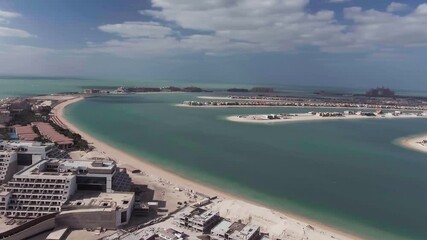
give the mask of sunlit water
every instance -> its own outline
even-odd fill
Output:
[[[197,94],[151,94],[124,96],[99,96],[71,105],[66,111],[66,117],[88,133],[134,155],[143,157],[151,162],[189,178],[202,182],[275,208],[281,209],[323,222],[372,239],[426,239],[427,199],[427,155],[407,150],[393,144],[394,139],[404,136],[427,132],[427,121],[422,119],[376,120],[352,120],[261,125],[229,122],[224,119],[227,115],[288,112],[307,112],[311,109],[281,108],[242,108],[238,109],[212,108],[178,108],[173,104],[196,98]],[[26,86],[11,80],[5,83],[0,80],[0,97],[33,95],[64,91],[78,91],[87,86],[121,86],[117,82],[87,81],[61,81],[45,80]],[[304,93],[304,88],[293,89],[293,94]]]

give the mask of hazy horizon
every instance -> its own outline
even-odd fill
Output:
[[[325,0],[315,0],[257,1],[253,0],[231,1],[224,0],[206,1],[138,0],[48,1],[0,0],[0,75],[53,76],[79,76],[85,78],[161,81],[266,84],[294,85],[357,88],[364,89],[379,86],[386,86],[394,89],[427,90],[427,69],[423,63],[427,62],[427,2],[418,0],[411,1]]]

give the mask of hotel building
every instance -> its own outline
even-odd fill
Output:
[[[8,217],[19,218],[36,218],[54,212],[61,211],[61,206],[68,201],[75,192],[81,190],[111,193],[115,187],[113,183],[120,183],[121,191],[126,185],[130,190],[130,177],[124,172],[119,170],[113,161],[104,161],[96,160],[92,161],[82,160],[71,160],[45,159],[39,161],[16,173],[8,183],[2,186],[0,193],[0,213]],[[10,157],[10,162],[14,157]]]
[[[37,162],[50,156],[60,156],[64,154],[55,147],[53,143],[26,142],[22,141],[0,141],[0,183],[4,183],[11,179],[13,175],[17,172]]]

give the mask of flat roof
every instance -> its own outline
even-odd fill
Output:
[[[58,240],[63,239],[63,238],[69,229],[68,227],[58,227],[60,228],[55,228],[47,237],[46,239],[51,240]]]
[[[61,165],[62,167],[81,168],[102,169],[110,169],[112,170],[115,166],[115,162],[110,160],[82,160],[62,159],[51,159],[50,163],[58,163],[60,167]]]
[[[61,159],[44,159],[40,161],[17,173],[16,175],[25,176],[33,176],[37,175],[50,176],[66,176],[79,175],[72,172],[66,170],[76,170],[74,171],[81,170],[106,170],[112,173],[116,165],[114,161],[106,160],[101,161],[97,160],[83,160]],[[57,171],[47,171],[46,167],[50,165],[54,165],[58,167]],[[61,172],[62,169],[65,172]]]
[[[223,220],[211,230],[211,233],[221,235],[225,235],[229,230],[233,223],[227,220]]]
[[[195,215],[193,218],[193,220],[202,222],[206,222],[208,221],[217,215],[220,212],[216,211],[215,211],[210,210],[206,211],[199,215]]]
[[[255,233],[259,228],[260,230],[260,226],[258,226],[253,224],[249,224],[245,226],[240,232],[242,234],[246,236],[250,236]]]
[[[135,193],[133,192],[115,192],[111,193],[91,191],[77,191],[64,206],[63,205],[64,209],[72,209],[76,210],[81,209],[90,209],[109,208],[113,209],[120,208],[124,209],[130,207],[131,202],[134,197]]]
[[[245,239],[249,238],[249,237],[254,235],[256,231],[260,229],[260,227],[256,225],[250,224],[245,225],[242,229],[234,231],[229,235],[234,237],[232,238],[237,238],[237,239],[241,238],[245,238]]]
[[[51,143],[45,143],[30,141],[10,141],[0,140],[0,145],[7,147],[41,147],[52,146],[55,144]]]

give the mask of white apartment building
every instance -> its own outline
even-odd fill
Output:
[[[17,172],[18,171],[17,158],[17,152],[9,150],[0,150],[0,183],[4,183],[8,181],[12,178],[13,174]]]
[[[52,153],[57,150],[54,144],[52,143],[28,142],[30,141],[0,141],[0,151],[8,150],[9,151],[13,151],[17,153],[17,160],[18,170],[21,170],[28,166],[29,166],[43,159],[45,159]]]
[[[78,190],[90,190],[102,192],[112,192],[112,187],[113,177],[116,172],[116,164],[112,161],[65,160],[53,159],[44,159],[16,173],[10,181],[1,188],[3,188],[0,192],[0,214],[10,217],[21,218],[36,218],[53,212],[57,212],[61,210],[61,206]]]

